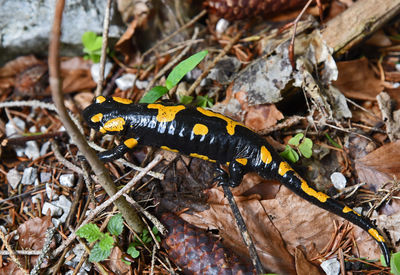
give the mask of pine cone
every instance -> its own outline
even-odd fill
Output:
[[[178,266],[183,269],[185,274],[256,274],[251,264],[244,264],[234,253],[223,246],[221,241],[201,229],[195,227],[173,214],[165,213],[161,218],[161,220],[167,228],[169,233],[167,237],[163,240],[162,245],[168,253],[170,259]]]
[[[250,18],[257,16],[267,17],[273,14],[278,13],[299,7],[305,4],[308,0],[207,0],[204,4],[209,10],[210,13],[215,13],[217,16],[222,17],[228,20],[236,20]]]

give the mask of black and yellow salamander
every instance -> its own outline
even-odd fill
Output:
[[[228,184],[232,187],[238,186],[241,182],[244,175],[249,172],[256,172],[262,177],[268,179],[277,179],[296,194],[314,204],[346,219],[369,233],[379,244],[387,264],[390,259],[390,252],[384,238],[370,220],[360,215],[352,209],[339,203],[325,194],[314,189],[285,161],[276,153],[266,140],[243,125],[218,113],[198,107],[190,107],[183,105],[175,105],[162,103],[146,104],[135,104],[130,100],[117,97],[108,97],[98,96],[93,103],[83,111],[83,115],[90,127],[105,134],[118,134],[124,138],[121,144],[110,150],[100,153],[99,157],[102,161],[107,162],[121,157],[129,150],[133,148],[139,143],[181,153],[190,156],[221,164],[227,164],[229,168]]]

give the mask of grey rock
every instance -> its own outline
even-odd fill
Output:
[[[45,202],[42,208],[42,213],[43,215],[47,215],[48,210],[50,210],[50,214],[53,218],[53,216],[58,216],[62,215],[62,208],[59,207],[47,202]]]
[[[25,154],[28,158],[33,160],[40,157],[40,153],[38,145],[36,141],[27,141],[26,143]]]
[[[73,174],[65,174],[61,175],[59,180],[61,185],[65,186],[66,187],[70,187],[70,188],[74,186],[75,179],[75,175]]]
[[[10,170],[9,170],[7,174],[7,180],[10,185],[13,188],[11,189],[16,189],[22,178],[22,177],[18,171],[14,168]]]
[[[12,137],[19,136],[18,131],[24,131],[26,126],[26,122],[21,119],[17,117],[14,117],[12,120],[7,123],[6,124],[6,133],[7,137]]]
[[[53,202],[53,205],[55,205],[59,207],[63,210],[63,214],[62,215],[59,219],[60,222],[63,223],[65,222],[69,214],[72,203],[71,201],[67,199],[64,195],[61,195],[59,198],[59,200],[55,202]]]
[[[51,173],[43,172],[42,172],[40,174],[40,182],[43,183],[49,182],[51,178]]]
[[[29,167],[24,170],[24,171],[21,182],[24,185],[33,185],[37,179],[37,168],[31,167]]]
[[[59,195],[58,197],[57,191],[59,190],[58,186],[56,186],[50,183],[46,183],[45,187],[46,193],[47,196],[49,200],[54,200],[58,199]]]
[[[35,1],[17,0],[0,0],[0,21],[0,65],[5,62],[21,55],[28,54],[35,54],[42,55],[47,52],[49,36],[54,17],[54,10],[56,1],[52,0]],[[103,25],[104,15],[107,0],[72,0],[66,2],[63,15],[62,33],[61,42],[61,55],[73,55],[82,54],[81,35],[87,31],[92,31],[101,34]],[[111,22],[109,34],[110,38],[119,38],[124,30],[118,13],[114,13],[114,6],[111,11]]]

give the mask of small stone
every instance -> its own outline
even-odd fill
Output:
[[[331,181],[335,188],[340,190],[345,188],[346,186],[347,181],[343,174],[338,172],[333,172],[330,177]]]
[[[17,117],[15,117],[12,119],[12,123],[10,120],[8,123],[7,122],[5,127],[6,129],[6,133],[7,137],[16,136],[20,136],[18,132],[20,131],[24,131],[26,126],[26,122],[21,119]],[[18,129],[16,128],[17,126],[18,128]]]
[[[226,19],[220,18],[222,19],[219,19],[216,25],[216,30],[217,34],[221,34],[225,32],[228,27],[230,23]]]
[[[100,75],[100,63],[96,63],[91,66],[91,73],[93,81],[97,83],[99,81]],[[104,73],[104,77],[106,77],[109,73],[110,72],[113,65],[109,62],[106,62],[105,65]]]
[[[40,175],[40,181],[41,183],[45,183],[50,181],[51,177],[52,174],[50,173],[45,172],[41,172]]]
[[[59,196],[58,196],[57,192],[59,188],[51,183],[46,183],[45,186],[46,194],[49,199],[50,200],[54,200],[58,199]]]
[[[65,222],[69,214],[72,203],[70,200],[63,195],[62,194],[59,198],[59,200],[55,202],[53,202],[53,204],[59,207],[63,210],[63,214],[62,215],[59,219],[60,222],[63,223]]]
[[[41,194],[37,194],[31,197],[32,203],[37,204],[35,203],[40,203],[41,198]]]
[[[327,275],[338,275],[340,271],[340,265],[339,261],[336,258],[332,258],[332,259],[327,260],[321,263],[321,267]]]
[[[45,202],[42,209],[42,215],[47,215],[48,210],[50,210],[50,214],[52,217],[55,216],[60,216],[62,213],[62,209],[59,207],[47,202]]]
[[[146,89],[148,87],[149,83],[149,81],[143,80],[145,81],[137,80],[135,84],[137,88],[143,90],[141,89]]]
[[[22,177],[18,171],[16,171],[18,170],[14,168],[10,170],[9,171],[7,174],[7,180],[8,182],[12,188],[12,189],[16,189],[22,178]]]
[[[27,141],[26,143],[25,154],[28,158],[33,160],[40,157],[40,154],[38,145],[36,141]]]
[[[63,174],[62,176],[61,174],[59,181],[62,186],[68,187],[70,188],[74,186],[75,177],[74,174]]]
[[[44,156],[48,151],[50,147],[51,144],[50,141],[46,141],[48,142],[43,143],[40,149],[40,156]]]
[[[127,90],[133,87],[133,82],[135,81],[136,77],[136,75],[128,73],[127,73],[115,80],[115,82],[119,89],[120,89],[123,91]]]
[[[21,182],[24,185],[33,185],[37,179],[37,168],[31,167],[29,167],[25,169],[24,170]]]

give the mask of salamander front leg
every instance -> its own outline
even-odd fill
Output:
[[[98,154],[99,159],[104,162],[109,162],[120,158],[127,152],[138,144],[138,140],[134,138],[129,138],[119,145],[109,150],[102,152]]]
[[[214,178],[214,181],[218,181],[218,185],[222,185],[226,184],[231,187],[237,187],[241,182],[245,173],[243,163],[238,162],[235,160],[236,161],[231,161],[229,165],[229,174],[224,170],[220,168],[216,169],[218,175]]]

